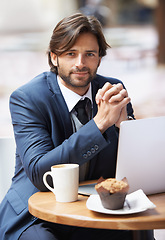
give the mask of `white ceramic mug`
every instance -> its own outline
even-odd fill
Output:
[[[58,164],[60,165],[55,165],[51,167],[51,171],[46,172],[43,177],[43,181],[46,187],[55,194],[56,198],[56,201],[61,202],[69,202],[76,201],[78,198],[79,175],[79,165],[77,164]],[[53,183],[54,188],[50,187],[48,183],[47,182],[47,176],[49,175],[52,177]]]

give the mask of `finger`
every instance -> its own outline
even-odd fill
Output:
[[[101,89],[100,88],[100,92],[102,96],[102,98],[103,98],[106,92],[113,88],[113,85],[108,82],[107,81]]]
[[[123,91],[123,85],[120,83],[114,85],[113,86],[111,89],[109,89],[104,93],[103,100],[106,101],[110,100],[111,97],[118,94],[118,92],[119,94],[122,89]]]
[[[96,102],[98,105],[103,98],[105,93],[106,92],[114,86],[112,85],[108,82],[106,82],[102,88],[98,90],[98,91],[95,98],[96,100]]]
[[[124,89],[123,89],[117,94],[112,96],[109,100],[110,103],[117,101],[117,102],[121,101],[125,98],[128,97],[128,94],[126,90]]]
[[[121,108],[125,107],[131,100],[130,97],[128,97],[124,98],[121,102],[119,102]]]
[[[102,99],[102,93],[101,89],[99,89],[95,97],[96,102],[98,105],[101,101]]]
[[[104,92],[105,92],[113,87],[113,85],[108,82],[107,82],[103,85],[102,90]]]

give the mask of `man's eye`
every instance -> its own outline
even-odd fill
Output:
[[[87,56],[91,57],[95,55],[92,53],[87,53]]]
[[[67,55],[69,56],[73,56],[76,55],[72,52],[68,52]]]

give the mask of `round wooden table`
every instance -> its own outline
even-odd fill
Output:
[[[140,230],[161,229],[165,229],[165,193],[149,196],[149,199],[156,205],[156,209],[151,209],[144,212],[134,214],[126,215],[113,215],[105,214],[94,212],[86,208],[86,202],[88,197],[80,195],[78,197],[78,201],[69,203],[64,203],[56,202],[54,194],[51,192],[38,192],[30,197],[29,202],[29,212],[37,218],[56,223],[69,225],[74,226],[94,228],[110,229],[127,230]],[[134,231],[136,237],[133,239],[148,239],[144,237],[137,237],[138,231]]]

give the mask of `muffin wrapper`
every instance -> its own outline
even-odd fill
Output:
[[[100,188],[96,189],[100,197],[103,207],[108,209],[113,210],[122,209],[124,205],[125,198],[127,194],[129,189],[129,185],[126,185],[128,186],[119,191],[114,193],[111,193],[106,189],[101,186]],[[98,184],[99,183],[105,180],[102,177],[98,180]],[[125,178],[121,180],[127,182],[127,179]]]

